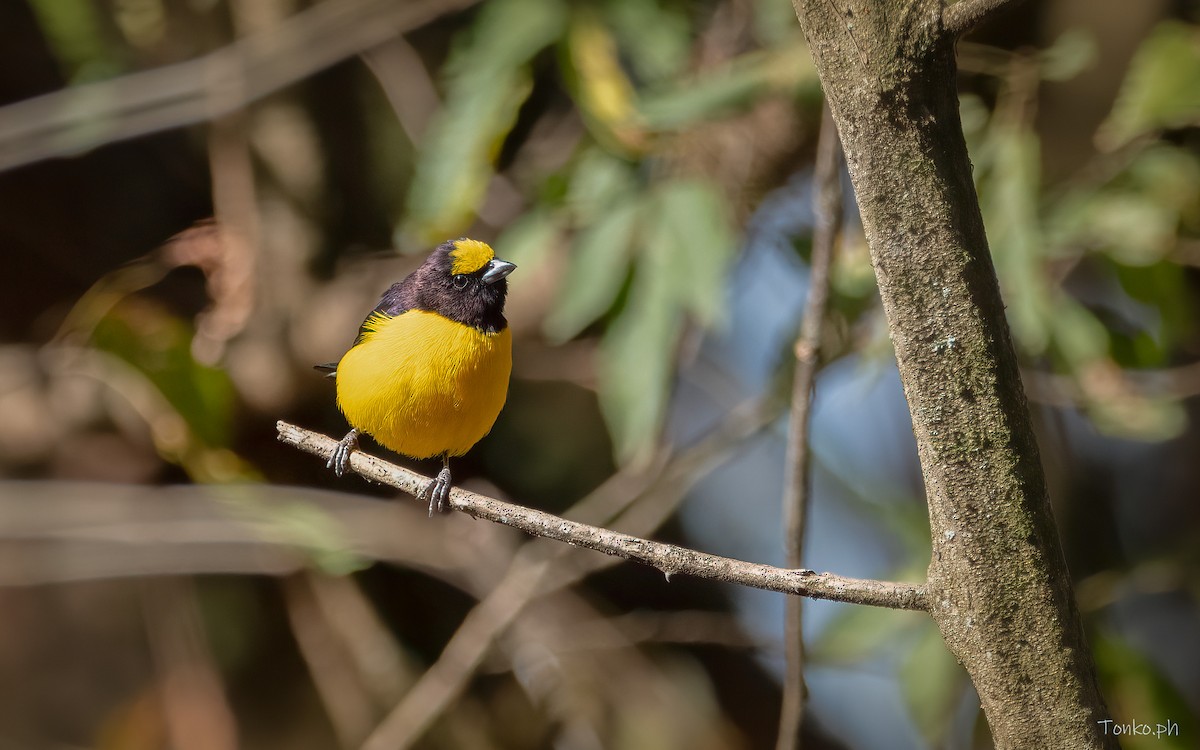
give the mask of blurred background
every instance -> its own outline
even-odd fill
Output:
[[[785,410],[811,243],[811,170],[822,103],[816,75],[788,0],[0,0],[0,749],[449,748],[771,748],[780,699],[782,596],[662,574],[457,516],[427,519],[418,504],[353,476],[336,481],[319,460],[275,442],[277,419],[342,436],[332,385],[310,367],[340,357],[381,292],[445,238],[482,238],[520,267],[509,282],[515,365],[508,404],[491,434],[454,468],[458,483],[502,498],[712,552],[780,565]],[[959,44],[963,121],[1067,555],[1114,719],[1179,725],[1177,737],[1125,737],[1125,747],[1194,747],[1200,732],[1200,317],[1200,5],[1192,0],[1031,0]],[[814,502],[806,566],[856,576],[923,581],[929,532],[909,419],[851,198],[840,246],[813,420]],[[806,603],[811,748],[990,748],[971,685],[925,616],[825,603]]]

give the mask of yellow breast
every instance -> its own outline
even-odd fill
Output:
[[[508,329],[492,334],[454,322],[436,313],[412,310],[395,317],[378,316],[369,321],[363,340],[351,349],[338,364],[336,377],[339,407],[352,426],[369,434],[388,449],[415,458],[430,458],[446,452],[455,457],[464,454],[490,430],[504,404],[511,371],[511,334]]]

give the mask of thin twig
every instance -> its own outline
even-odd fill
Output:
[[[376,705],[383,707],[390,707],[415,680],[418,669],[353,576],[333,576],[311,571],[305,576],[315,604],[346,651]]]
[[[704,553],[675,545],[652,541],[569,520],[547,513],[455,488],[450,495],[450,508],[481,519],[510,526],[534,536],[547,538],[653,566],[669,577],[678,574],[687,575],[784,593],[842,602],[911,610],[928,610],[924,588],[917,584],[858,579],[800,569],[791,570]],[[368,480],[389,485],[415,497],[432,479],[357,450],[351,456],[350,467]],[[332,438],[281,421],[276,424],[280,441],[327,460],[338,443]]]
[[[149,486],[106,483],[31,481],[0,481],[0,503],[5,508],[0,530],[0,587],[45,585],[121,578],[196,575],[260,575],[281,576],[303,571],[314,563],[350,564],[380,560],[412,568],[462,589],[464,568],[478,564],[480,548],[466,550],[448,541],[456,534],[450,526],[422,527],[414,522],[421,514],[414,508],[347,494],[303,488],[256,484]]]
[[[961,0],[956,3],[947,7],[943,13],[943,27],[946,33],[956,38],[960,37],[1014,6],[1023,0]]]
[[[75,154],[101,145],[221,116],[446,14],[474,5],[479,0],[425,0],[399,3],[392,0],[338,0],[318,4],[288,19],[272,30],[249,36],[203,57],[109,80],[73,87],[0,108],[0,171],[48,158]]]
[[[550,560],[544,559],[520,567],[518,575],[507,576],[468,613],[439,657],[416,684],[372,732],[362,746],[361,750],[396,750],[410,747],[436,720],[461,692],[468,677],[473,674],[486,655],[497,633],[507,628],[520,614],[526,603],[532,599],[550,566]]]
[[[809,418],[812,390],[819,363],[819,352],[830,292],[830,269],[843,215],[839,141],[830,110],[826,105],[823,114],[813,177],[814,219],[808,292],[799,336],[795,345],[795,363],[783,503],[786,563],[792,569],[803,565],[803,547],[808,509],[811,502],[809,460]],[[784,646],[786,666],[777,750],[790,750],[801,747],[807,688],[804,679],[804,650],[802,620],[802,597],[790,597],[785,604]]]
[[[369,733],[375,721],[372,701],[359,673],[333,629],[331,620],[326,617],[315,598],[309,576],[295,575],[283,579],[285,608],[299,652],[307,667],[314,687],[337,737],[339,748],[355,748]]]
[[[462,694],[468,682],[495,643],[535,599],[568,586],[594,572],[619,563],[619,558],[595,555],[584,558],[577,549],[541,538],[523,547],[504,575],[468,614],[432,666],[392,710],[367,741],[363,749],[382,748],[402,750],[413,745]],[[687,490],[722,462],[732,449],[773,422],[779,412],[775,404],[758,399],[734,408],[706,436],[674,456],[666,463],[635,474],[621,471],[566,511],[573,520],[620,526],[624,531],[645,536],[669,517]]]
[[[158,689],[169,745],[180,750],[232,750],[237,747],[238,729],[205,633],[193,580],[184,578],[146,580],[143,585],[143,613],[152,657],[160,674]]]
[[[638,611],[598,618],[593,622],[576,623],[570,631],[562,634],[563,643],[556,647],[555,654],[627,648],[633,644],[652,643],[699,644],[719,645],[731,649],[758,649],[776,646],[775,644],[759,640],[748,634],[739,626],[735,615],[723,612],[694,610],[690,611]]]

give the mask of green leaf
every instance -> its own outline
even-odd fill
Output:
[[[627,306],[602,341],[599,374],[600,384],[599,393],[602,410],[612,433],[618,458],[624,463],[635,462],[646,457],[646,449],[660,428],[664,412],[678,337],[682,327],[682,317],[671,295],[670,282],[667,275],[650,264],[642,264],[633,282]]]
[[[1070,300],[1063,299],[1056,309],[1052,324],[1052,332],[1055,344],[1067,367],[1073,371],[1079,371],[1089,364],[1106,358],[1108,353],[1108,331],[1094,314],[1081,305]]]
[[[600,148],[590,148],[582,154],[572,172],[566,199],[567,205],[578,225],[585,226],[603,217],[613,205],[635,193],[639,188],[630,164]]]
[[[771,91],[794,91],[807,84],[816,84],[816,74],[806,47],[798,46],[785,50],[748,53],[726,67],[669,84],[643,94],[639,105],[642,116],[649,127],[662,130],[681,129],[698,122],[729,116],[745,109],[760,101],[762,95]]]
[[[1056,81],[1065,81],[1075,77],[1093,64],[1098,56],[1098,47],[1094,36],[1088,31],[1081,29],[1069,29],[1057,38],[1052,45],[1040,53],[1041,67],[1041,75],[1045,80]]]
[[[922,614],[896,610],[868,607],[849,606],[840,608],[812,645],[813,658],[823,664],[855,664],[871,658],[883,649],[911,636],[926,620]]]
[[[911,716],[924,737],[934,746],[941,744],[949,727],[953,712],[962,695],[966,682],[966,673],[947,649],[938,630],[930,623],[925,628],[915,647],[911,650],[900,670],[900,679]]]
[[[116,53],[106,25],[95,3],[85,0],[32,0],[29,4],[58,61],[66,69],[73,85],[110,78],[124,72],[125,66]]]
[[[234,388],[227,374],[222,370],[201,364],[194,359],[191,352],[193,332],[190,326],[160,308],[140,303],[136,308],[126,304],[115,308],[99,322],[93,333],[93,344],[98,348],[111,353],[127,362],[139,371],[155,386],[201,441],[210,447],[228,446],[231,436]]]
[[[987,137],[987,162],[981,162],[979,185],[981,205],[998,274],[1003,286],[1014,337],[1025,352],[1036,355],[1044,352],[1050,342],[1054,303],[1061,297],[1051,290],[1043,266],[1044,241],[1037,203],[1040,190],[1040,152],[1038,139],[1031,130],[994,119]]]
[[[665,184],[659,190],[654,203],[654,211],[658,220],[648,232],[647,243],[651,253],[660,258],[657,266],[668,279],[668,294],[705,326],[715,323],[725,306],[724,284],[729,264],[735,249],[735,238],[723,197],[713,183],[699,180],[680,180]]]
[[[563,342],[577,335],[611,308],[628,275],[629,253],[637,225],[639,206],[635,199],[629,198],[622,203],[613,207],[595,223],[578,233],[572,245],[569,265],[557,303],[545,320],[544,331],[549,339],[556,342]]]
[[[1152,734],[1146,735],[1125,734],[1121,736],[1122,747],[1128,750],[1182,750],[1187,747],[1194,747],[1194,733],[1198,723],[1187,702],[1161,670],[1143,654],[1107,632],[1102,631],[1092,637],[1095,659],[1112,715],[1105,718],[1125,724],[1135,721],[1150,726]],[[1166,726],[1168,722],[1174,722],[1179,729],[1175,734],[1155,732],[1159,724]]]
[[[792,4],[786,0],[760,0],[752,4],[752,10],[754,14],[753,25],[756,37],[763,42],[764,46],[775,47],[792,47],[804,45],[803,35],[797,22],[796,12]]]
[[[1098,141],[1105,148],[1114,150],[1140,135],[1162,129],[1186,126],[1200,122],[1200,37],[1200,31],[1194,26],[1174,21],[1166,21],[1158,25],[1136,53],[1110,114],[1098,132]]]
[[[1127,364],[1139,367],[1158,367],[1166,364],[1170,353],[1190,339],[1196,332],[1198,311],[1189,291],[1186,270],[1175,263],[1165,262],[1150,266],[1137,268],[1114,265],[1114,271],[1122,289],[1134,299],[1155,309],[1159,316],[1158,326],[1151,330],[1156,347],[1152,357],[1132,361]]]
[[[1090,207],[1089,232],[1116,261],[1130,266],[1143,266],[1159,262],[1174,246],[1179,215],[1147,193],[1128,191],[1112,191],[1096,195]]]
[[[645,140],[642,125],[636,104],[637,94],[621,63],[616,41],[607,26],[585,6],[576,6],[567,35],[567,54],[563,64],[569,64],[564,73],[583,118],[593,135],[602,143],[616,150],[635,152],[642,150]]]
[[[698,180],[678,180],[661,185],[638,212],[642,251],[635,257],[636,267],[627,305],[602,342],[600,398],[621,461],[638,460],[659,430],[665,409],[678,336],[686,313],[707,325],[715,323],[724,307],[724,283],[735,240],[721,195],[713,184]],[[616,285],[608,283],[605,288],[612,291]]]
[[[619,39],[622,52],[627,55],[635,72],[643,80],[651,83],[669,78],[681,72],[687,64],[693,41],[692,31],[686,13],[681,5],[666,6],[651,0],[609,0],[604,5],[603,13]]]
[[[422,146],[408,195],[403,233],[415,235],[423,245],[460,234],[470,222],[482,201],[493,170],[493,161],[532,87],[528,65],[533,56],[560,37],[565,26],[566,10],[559,0],[494,0],[483,5],[474,26],[457,37],[446,67],[446,101],[435,117]]]
[[[1127,172],[1130,188],[1144,191],[1171,208],[1182,218],[1200,218],[1200,158],[1193,151],[1166,143],[1158,142],[1143,150],[1129,165]]]

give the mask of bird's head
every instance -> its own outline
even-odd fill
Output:
[[[503,326],[503,311],[507,290],[506,277],[517,267],[513,264],[496,258],[493,249],[484,242],[464,238],[446,242],[438,246],[417,272],[420,307],[437,311],[453,319],[471,323],[485,330],[500,330]]]

